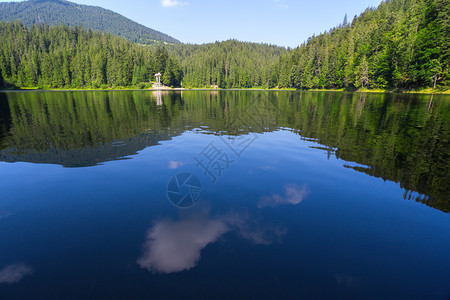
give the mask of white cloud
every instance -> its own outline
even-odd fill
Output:
[[[336,274],[335,276],[336,282],[337,280],[338,285],[348,288],[353,288],[358,283],[358,279],[357,278],[352,276],[340,275]]]
[[[284,205],[289,204],[296,205],[303,201],[310,193],[308,185],[304,184],[301,188],[295,184],[286,184],[285,189],[285,193],[284,197],[278,194],[274,194],[270,196],[265,196],[261,198],[258,204],[258,208],[269,207],[274,207],[280,205]]]
[[[259,227],[253,228],[255,227],[246,226],[238,229],[238,234],[247,240],[255,244],[262,245],[269,245],[275,242],[281,242],[282,238],[286,235],[287,231],[286,229],[281,227],[268,225],[264,227]]]
[[[166,220],[157,223],[148,231],[146,240],[143,246],[143,255],[137,260],[137,264],[142,268],[157,273],[173,273],[191,269],[196,266],[201,257],[201,251],[209,245],[215,242],[223,235],[228,232],[235,230],[239,236],[247,240],[256,244],[267,245],[280,240],[286,234],[286,230],[274,226],[268,225],[261,226],[256,223],[251,223],[247,214],[230,213],[226,215],[212,218],[205,214],[199,215],[178,221]]]
[[[188,219],[176,222],[171,220],[166,220],[159,223],[149,230],[147,236],[147,240],[144,245],[144,252],[137,262],[140,267],[152,271],[160,273],[172,273],[190,269],[195,267],[200,258],[201,250],[211,243],[215,242],[218,238],[229,230],[228,226],[221,220],[212,220],[199,217],[193,217]]]
[[[276,6],[280,8],[286,8],[290,7],[284,2],[288,2],[284,0],[273,0],[273,3],[274,1],[277,5]]]
[[[234,213],[228,215],[224,217],[225,222],[237,231],[238,235],[247,240],[255,244],[263,245],[267,245],[271,244],[275,242],[281,242],[282,238],[286,235],[287,231],[286,229],[281,227],[270,224],[263,223],[263,224],[251,219],[248,214],[240,214]]]
[[[169,169],[177,169],[185,165],[186,164],[185,162],[171,161],[169,163]]]
[[[33,268],[30,267],[24,264],[15,264],[7,266],[0,271],[0,284],[11,284],[21,282],[22,278],[33,273],[34,272]]]
[[[175,0],[161,0],[161,5],[164,7],[169,7],[184,6],[188,4],[188,2],[181,1]]]
[[[8,217],[11,216],[11,213],[6,211],[0,211],[0,220]]]

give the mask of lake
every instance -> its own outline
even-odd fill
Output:
[[[172,298],[383,299],[448,299],[450,295],[450,185],[449,181],[450,95],[375,94],[327,92],[250,91],[109,91],[105,92],[0,92],[0,299]]]

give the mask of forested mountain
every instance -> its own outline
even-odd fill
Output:
[[[282,54],[286,53],[286,49],[284,48],[271,45],[241,42],[234,40],[202,45],[187,45],[183,44],[175,45],[169,47],[169,52],[175,55],[180,59],[184,75],[183,84],[184,87],[209,87],[212,85],[216,85],[221,88],[245,88],[258,87],[267,88],[275,86],[278,80],[278,76],[277,71],[274,67],[278,62]]]
[[[34,25],[28,28],[18,21],[13,23],[0,23],[0,75],[4,80],[0,81],[0,85],[4,82],[8,85],[21,87],[62,88],[111,87],[144,86],[154,77],[155,72],[161,72],[163,83],[169,86],[180,86],[182,73],[176,58],[169,55],[165,47],[157,47],[153,49],[134,43],[120,37],[84,29],[80,27],[71,28],[65,25],[53,27],[46,25]]]
[[[5,22],[19,20],[28,26],[35,24],[41,24],[60,25],[64,24],[72,27],[80,25],[87,29],[98,30],[120,36],[124,37],[133,42],[144,44],[151,44],[156,42],[179,43],[179,41],[163,33],[154,30],[137,23],[117,13],[100,7],[83,5],[63,0],[28,0],[30,1],[8,3],[0,2],[0,21]]]
[[[120,38],[84,30],[80,27],[73,29],[63,26],[54,29],[41,25],[27,28],[19,23],[0,24],[0,86],[2,82],[20,87],[32,86],[69,87],[101,87],[128,86],[151,80],[155,71],[163,73],[163,83],[173,86],[194,87],[208,87],[216,85],[221,88],[293,88],[300,89],[323,88],[358,88],[405,89],[450,86],[450,0],[386,0],[377,8],[369,8],[350,23],[346,18],[341,25],[317,36],[313,36],[300,46],[293,50],[270,45],[240,42],[235,40],[202,45],[192,45],[178,44],[161,47],[132,44]],[[86,8],[63,0],[32,0],[22,4],[34,7],[68,6],[67,11]],[[100,10],[87,15],[92,22],[111,24],[101,15],[105,10],[94,8]],[[141,31],[124,26],[132,33],[143,35]],[[23,3],[8,4],[2,3],[0,11],[9,5],[18,5]],[[58,16],[63,10],[57,10],[54,16]],[[41,15],[24,13],[30,17]],[[139,37],[139,43],[145,42]],[[293,35],[296,29],[292,28]]]
[[[450,36],[450,0],[389,0],[381,3],[378,8],[369,8],[350,23],[346,17],[343,23],[327,32],[313,37],[295,49],[287,51],[283,48],[273,46],[232,41],[203,45],[176,45],[169,47],[169,51],[179,57],[184,73],[183,86],[206,87],[217,85],[222,88],[245,88],[256,87],[271,88],[275,87],[303,89],[320,88],[378,88],[385,89],[400,88],[405,89],[423,87],[449,86]]]
[[[282,58],[278,67],[279,73],[279,87],[310,88],[341,88],[345,87],[388,88],[433,87],[438,85],[449,86],[450,38],[450,0],[389,0],[381,3],[378,8],[369,8],[349,24],[346,19],[339,27],[312,38]]]

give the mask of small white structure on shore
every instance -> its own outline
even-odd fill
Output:
[[[159,73],[155,74],[155,75],[157,83],[157,87],[161,87],[161,73]]]
[[[163,105],[162,96],[162,92],[163,91],[159,90],[157,92],[157,106],[161,106]]]

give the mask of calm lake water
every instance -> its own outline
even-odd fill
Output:
[[[216,298],[399,299],[450,299],[450,202],[449,177],[450,96],[300,92],[228,91],[140,92],[0,92],[0,299],[139,298]]]

